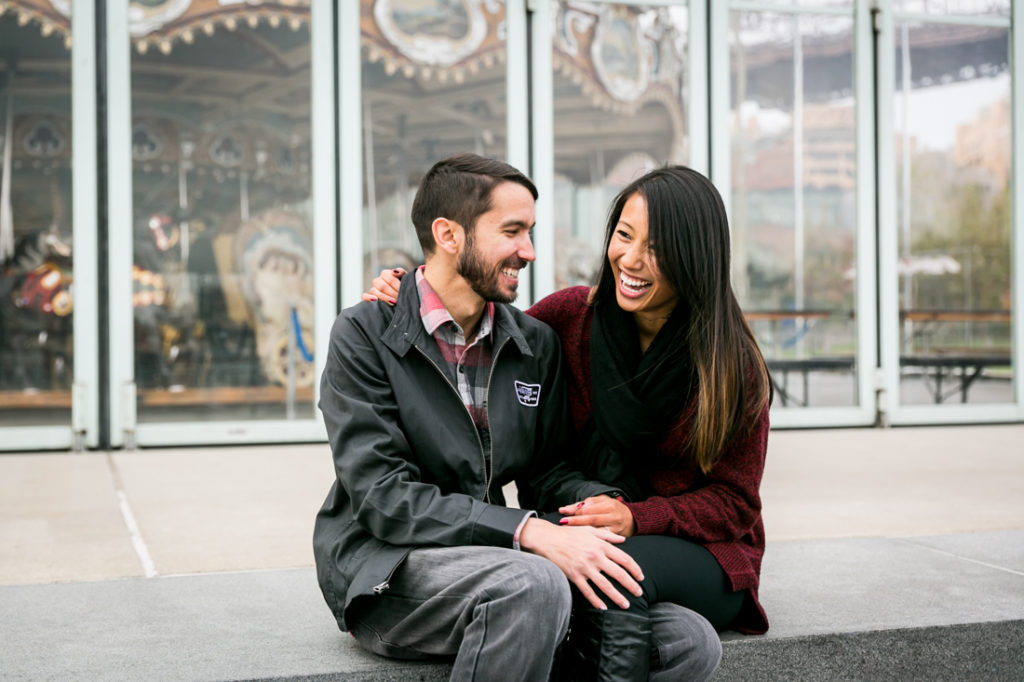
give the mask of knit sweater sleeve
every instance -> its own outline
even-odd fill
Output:
[[[583,286],[575,286],[557,291],[543,298],[528,309],[527,314],[551,326],[565,343],[564,332],[565,328],[579,316],[585,308],[590,288]]]
[[[707,475],[697,484],[676,494],[650,497],[642,501],[627,503],[636,523],[638,534],[657,534],[683,537],[704,543],[736,540],[747,533],[760,517],[761,505],[759,490],[764,467],[769,427],[768,409],[766,406],[754,423],[731,440],[719,460]],[[656,475],[663,476],[661,488],[671,487],[673,476],[672,470],[663,470]]]

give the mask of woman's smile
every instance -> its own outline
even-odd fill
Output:
[[[619,305],[624,311],[649,318],[662,320],[667,318],[676,305],[678,297],[670,284],[659,272],[654,252],[650,249],[647,205],[643,196],[636,192],[625,202],[616,227],[608,246],[607,256],[616,280],[616,298]]]

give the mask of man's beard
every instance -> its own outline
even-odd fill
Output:
[[[481,256],[475,247],[471,233],[467,233],[466,250],[461,254],[457,263],[457,273],[467,281],[473,291],[486,301],[505,303],[512,303],[517,298],[517,292],[514,288],[510,295],[503,292],[499,286],[498,281],[501,270],[507,268],[521,270],[526,267],[527,263],[518,257],[508,259],[489,271]]]

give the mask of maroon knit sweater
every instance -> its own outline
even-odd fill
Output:
[[[691,406],[680,416],[680,422],[666,429],[664,440],[647,462],[638,463],[638,480],[651,494],[646,500],[626,503],[635,521],[638,534],[656,534],[682,537],[705,546],[720,564],[734,590],[749,589],[751,597],[734,627],[741,632],[759,635],[768,629],[767,619],[758,599],[759,574],[765,544],[759,490],[764,466],[769,426],[767,408],[751,419],[754,423],[729,442],[719,460],[708,474],[703,474],[685,451],[684,444],[693,424],[694,410]],[[561,340],[566,360],[566,378],[573,424],[578,433],[591,415],[593,393],[590,378],[590,337],[593,309],[587,302],[589,287],[578,286],[559,291],[543,299],[528,310],[529,314],[554,328]]]

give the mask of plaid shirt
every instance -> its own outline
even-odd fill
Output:
[[[484,442],[485,452],[489,458],[489,427],[486,402],[486,396],[492,353],[492,338],[491,334],[495,304],[489,302],[480,321],[478,333],[472,343],[467,345],[464,332],[454,320],[425,278],[422,266],[416,270],[415,278],[420,298],[420,314],[425,329],[435,340],[450,370],[449,377],[454,379],[459,393]]]

